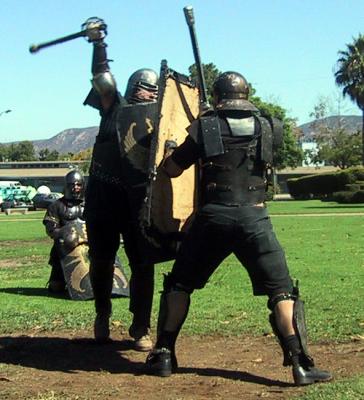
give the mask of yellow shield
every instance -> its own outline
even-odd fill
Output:
[[[163,171],[160,165],[163,158],[166,141],[173,141],[180,145],[185,139],[188,134],[187,129],[193,120],[197,118],[199,111],[199,95],[198,90],[187,77],[172,70],[162,63],[162,68],[160,80],[159,107],[159,118],[158,128],[151,144],[150,171],[150,179],[147,191],[146,205],[144,219],[147,227],[146,231],[149,239],[156,247],[163,246],[167,243],[169,258],[171,258],[171,241],[176,245],[176,238],[178,239],[180,233],[184,231],[197,206],[197,186],[198,172],[196,166],[192,166],[178,178],[170,179]]]

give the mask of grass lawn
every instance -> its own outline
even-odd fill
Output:
[[[364,248],[363,244],[364,216],[349,215],[353,212],[364,212],[364,205],[341,205],[313,200],[309,201],[289,201],[273,202],[268,205],[276,233],[285,251],[292,277],[299,280],[302,296],[306,304],[306,317],[311,342],[338,340],[342,341],[364,337]],[[50,270],[47,264],[51,241],[47,238],[41,221],[44,212],[33,212],[26,215],[0,215],[0,334],[33,329],[45,332],[68,329],[73,330],[91,328],[94,316],[93,301],[78,302],[48,296],[46,285]],[[194,293],[189,315],[183,329],[184,334],[260,335],[272,331],[267,319],[266,297],[253,298],[247,274],[240,266],[234,256],[229,256],[212,277],[205,289]],[[326,399],[358,399],[358,393],[364,393],[364,376],[320,387],[320,395],[314,387],[301,400]],[[126,330],[129,325],[128,298],[113,299],[113,321]],[[172,266],[170,262],[157,265],[155,296],[153,311],[153,328],[156,324],[156,317],[163,273],[168,272]],[[340,212],[347,214],[343,216],[327,215],[309,217],[301,215],[309,213],[323,214]],[[128,273],[127,261],[121,248],[120,256]],[[347,391],[347,397],[336,397]]]
[[[302,296],[307,304],[306,310],[311,340],[344,340],[363,333],[364,313],[360,299],[364,299],[364,261],[363,238],[364,216],[318,216],[314,218],[301,216],[275,216],[295,201],[270,203],[273,224],[286,254],[292,277],[299,280]],[[36,328],[47,330],[62,328],[76,329],[90,326],[93,319],[93,302],[78,302],[48,297],[45,288],[50,270],[47,264],[51,240],[46,237],[41,220],[43,213],[34,212],[26,216],[13,215],[0,218],[0,300],[3,305],[1,309],[0,332]],[[271,330],[267,318],[266,299],[262,297],[253,298],[247,275],[234,256],[230,256],[220,267],[204,289],[193,294],[190,314],[184,326],[185,333],[196,334],[214,333],[227,334],[261,334]],[[126,298],[114,299],[113,318],[127,327],[130,321]],[[171,261],[157,266],[154,313],[156,319],[158,296],[162,283],[162,275],[171,269]],[[317,207],[317,201],[303,201],[296,204],[296,210],[306,211],[308,207]],[[119,254],[128,273],[127,261],[122,249]]]
[[[319,200],[306,200],[298,201],[289,200],[285,201],[274,201],[267,203],[271,214],[304,214],[337,213],[356,213],[360,212],[364,213],[364,204],[341,204],[334,202],[323,202]]]

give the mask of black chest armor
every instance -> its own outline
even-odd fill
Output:
[[[67,199],[62,199],[62,201],[57,201],[57,210],[58,214],[59,222],[61,226],[67,225],[77,219],[83,219],[84,204],[83,202],[66,200]]]
[[[266,183],[265,172],[266,164],[262,158],[262,154],[261,137],[262,133],[261,126],[258,119],[254,116],[250,116],[245,118],[236,118],[232,119],[219,117],[218,121],[223,150],[219,155],[208,155],[205,146],[205,157],[203,157],[201,163],[202,177],[202,202],[229,205],[251,205],[263,202],[265,197]]]

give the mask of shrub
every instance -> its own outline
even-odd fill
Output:
[[[332,195],[331,200],[340,203],[346,203],[344,204],[353,203],[364,203],[364,190],[360,190],[358,191],[344,191],[334,192]]]
[[[322,199],[331,197],[333,193],[343,191],[346,189],[346,185],[351,185],[363,179],[364,173],[364,168],[360,167],[350,168],[342,171],[331,173],[319,173],[298,178],[288,179],[287,184],[291,196],[297,199],[302,199],[317,198]],[[349,190],[361,190],[362,188],[359,182],[359,186]]]
[[[356,182],[357,183],[350,184],[346,184],[345,186],[345,190],[348,191],[354,192],[358,191],[362,189],[362,185],[361,185]]]
[[[356,192],[355,192],[353,196],[353,202],[356,203],[364,203],[364,190],[360,190]]]
[[[267,189],[266,193],[265,194],[265,201],[272,201],[275,194],[279,194],[280,192],[280,186],[278,185],[274,185],[271,183],[269,183]]]
[[[330,200],[340,203],[352,203],[353,193],[355,192],[347,191],[339,191],[333,193],[331,198]]]

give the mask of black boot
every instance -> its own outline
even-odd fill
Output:
[[[287,352],[290,354],[290,362],[292,365],[292,372],[295,385],[299,386],[312,384],[317,382],[321,382],[328,381],[332,379],[332,375],[327,371],[321,370],[315,367],[313,359],[309,356],[305,354],[302,350],[299,339],[296,335],[292,335],[282,339]]]
[[[293,365],[292,370],[294,382],[296,386],[307,385],[322,382],[328,381],[332,379],[332,375],[327,371],[319,369],[309,363],[305,361],[304,357],[299,357],[298,362],[294,362]]]
[[[145,368],[147,373],[157,376],[164,377],[168,377],[177,370],[178,366],[176,357],[174,352],[166,348],[162,347],[163,348],[156,348],[151,351],[148,356],[146,360]]]
[[[176,340],[178,335],[178,331],[174,332],[163,331],[159,333],[159,335],[155,347],[149,354],[146,360],[146,372],[150,374],[163,377],[167,377],[176,372],[178,366],[177,359],[175,353],[175,348]]]

